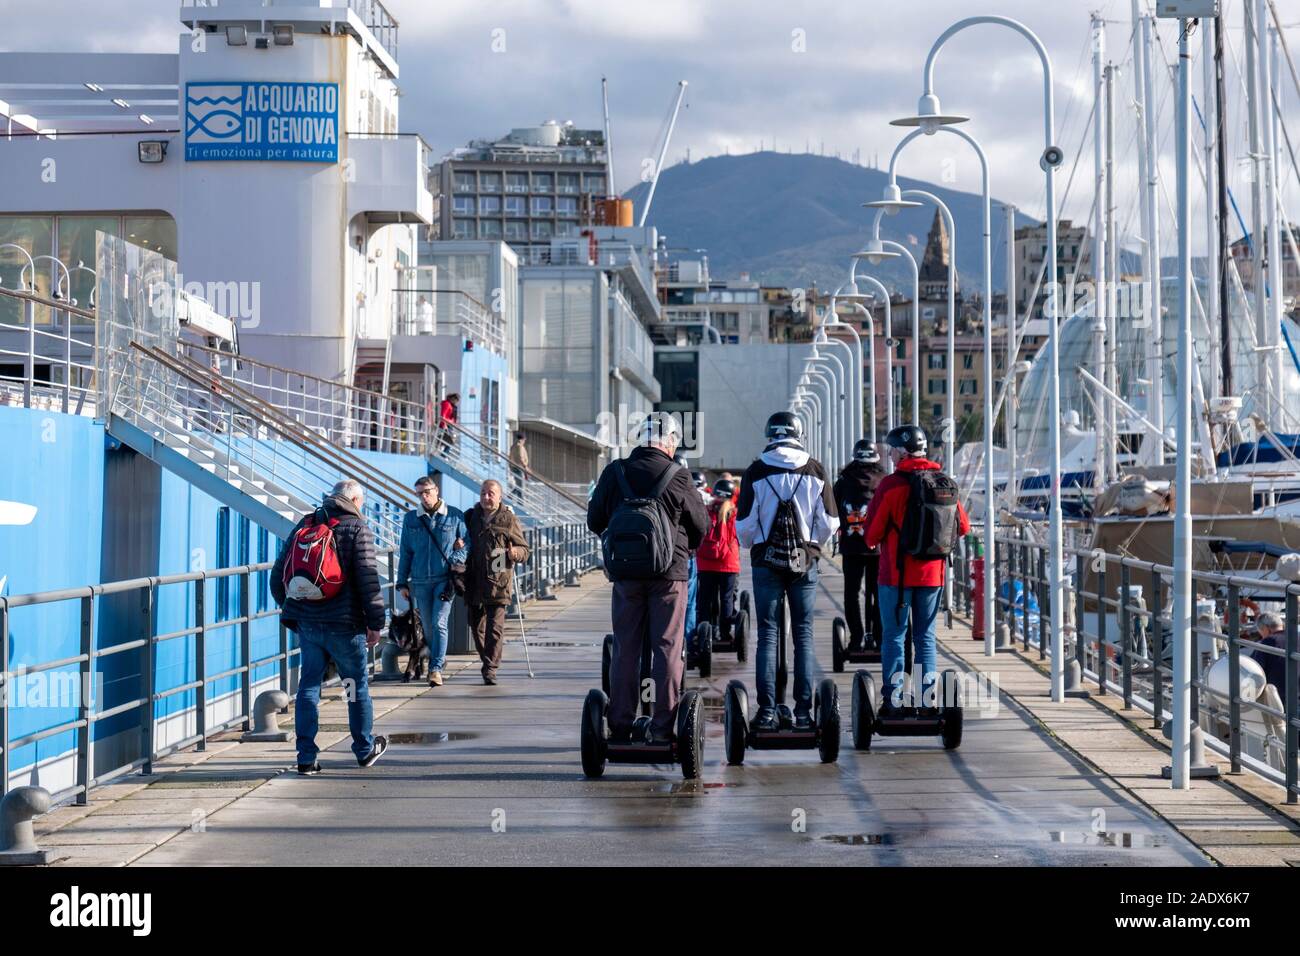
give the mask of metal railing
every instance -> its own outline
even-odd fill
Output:
[[[290,632],[277,620],[275,650],[255,656],[255,645],[269,645],[269,633],[255,634],[257,622],[280,616],[269,594],[270,561],[216,570],[134,579],[98,585],[0,598],[0,661],[11,661],[11,636],[15,623],[36,633],[57,629],[35,609],[70,605],[78,609],[80,624],[78,653],[0,672],[0,797],[9,790],[13,754],[20,749],[71,731],[76,738],[72,748],[41,758],[41,763],[71,757],[75,760],[75,782],[53,793],[55,803],[72,799],[84,805],[91,789],[136,770],[150,775],[154,760],[191,747],[203,752],[210,737],[236,727],[251,729],[255,688],[265,683],[289,694],[296,685],[294,660],[301,652]],[[580,523],[527,528],[525,535],[532,555],[516,574],[518,604],[548,597],[552,588],[575,583],[580,576],[600,566],[599,541]],[[75,687],[70,701],[54,701],[42,692],[40,706],[73,707],[77,716],[15,738],[10,733],[14,711],[26,703],[21,689],[45,674],[61,676],[60,687]],[[96,770],[96,725],[132,712],[138,715],[139,742],[131,756],[115,767]],[[106,704],[100,693],[103,660],[132,652],[139,654],[138,690],[125,691],[126,699]],[[161,686],[157,648],[174,641],[185,641],[186,671],[174,686]],[[236,713],[210,724],[208,710],[230,695],[216,692],[214,685],[238,677]],[[381,582],[387,607],[395,605],[396,551],[380,552]],[[162,719],[194,723],[194,732],[159,747],[157,726]],[[210,652],[226,640],[237,648],[235,665],[208,672]],[[191,624],[165,632],[157,631],[163,603]],[[106,600],[117,602],[113,619],[114,644],[100,645]],[[157,705],[182,694],[193,694],[193,703],[160,718]],[[373,676],[383,643],[367,650],[367,670]],[[176,587],[184,590],[183,603],[177,605],[169,592]],[[235,616],[222,616],[234,603]],[[115,731],[115,739],[135,731]],[[114,749],[124,749],[119,738]]]
[[[463,337],[486,347],[497,355],[506,356],[508,345],[508,334],[505,321],[472,296],[460,290],[436,290],[402,287],[393,290],[396,305],[391,330],[392,335],[431,335],[460,333]]]
[[[436,412],[424,405],[394,398],[305,373],[194,344],[181,343],[185,353],[226,381],[236,384],[311,431],[339,446],[437,458],[478,482],[491,478],[501,481],[506,501],[533,521],[545,523],[581,520],[586,506],[533,471],[516,466],[494,444],[455,423],[438,423]]]
[[[1300,799],[1297,780],[1300,727],[1297,606],[1300,601],[1300,584],[1239,574],[1193,571],[1193,589],[1198,605],[1192,630],[1193,650],[1191,721],[1204,732],[1206,746],[1228,758],[1233,774],[1245,767],[1284,787],[1288,804]],[[1067,562],[1073,565],[1065,596],[1063,646],[1098,695],[1118,694],[1127,708],[1135,707],[1152,716],[1156,728],[1171,719],[1172,659],[1172,567],[1095,550],[1066,547]],[[997,540],[996,617],[1008,627],[1012,643],[1045,658],[1051,642],[1048,626],[1047,547],[1020,530]],[[1284,687],[1266,684],[1255,697],[1242,696],[1242,655],[1257,659],[1272,657],[1284,662]],[[1285,615],[1280,648],[1243,634],[1245,612],[1276,605]],[[963,547],[956,562],[963,571],[970,565]],[[1211,665],[1221,678],[1226,657],[1226,682],[1209,677]],[[958,598],[970,610],[969,587]]]
[[[396,59],[397,54],[398,32],[398,23],[379,0],[347,0],[347,7],[357,13],[363,23],[371,32],[386,51]]]
[[[0,288],[0,297],[23,304],[23,323],[0,322],[0,365],[21,365],[21,374],[0,374],[0,400],[7,404],[21,403],[26,408],[38,407],[73,414],[81,414],[95,409],[94,312],[57,300],[48,300],[29,292]],[[37,305],[50,310],[51,322],[36,322]],[[38,377],[38,366],[50,370],[47,378]]]

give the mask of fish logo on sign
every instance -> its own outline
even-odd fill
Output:
[[[196,96],[191,92],[186,93],[187,143],[243,143],[243,92],[240,86],[201,85],[196,87],[196,91],[204,95]]]

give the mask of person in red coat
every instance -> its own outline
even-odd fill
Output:
[[[454,427],[458,420],[459,393],[450,393],[440,402],[438,427],[440,444],[443,451],[449,450],[454,443]]]
[[[901,573],[898,559],[899,537],[905,521],[911,490],[910,476],[916,472],[941,470],[939,464],[926,458],[928,445],[924,430],[912,424],[893,429],[886,438],[895,471],[882,479],[870,501],[866,518],[866,546],[880,548],[877,590],[883,635],[881,648],[884,701],[896,706],[900,703],[904,668],[903,651],[908,622],[911,617],[916,662],[920,672],[918,705],[933,706],[930,689],[936,676],[936,619],[946,571],[945,559],[920,559],[904,554]],[[959,501],[956,507],[956,530],[961,536],[969,532],[971,522]]]
[[[712,500],[708,507],[708,529],[696,553],[698,584],[696,599],[696,619],[700,622],[716,622],[719,626],[719,635],[723,641],[729,641],[736,612],[735,606],[740,567],[740,548],[736,528],[735,483],[724,477],[716,481],[712,490]]]

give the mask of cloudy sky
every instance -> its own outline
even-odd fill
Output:
[[[918,0],[896,3],[813,0],[385,0],[399,23],[403,130],[420,132],[440,154],[473,138],[502,136],[509,128],[553,119],[598,127],[601,123],[600,78],[609,77],[617,186],[628,189],[655,150],[679,79],[690,82],[667,161],[765,149],[823,152],[866,163],[885,161],[901,133],[886,121],[915,110],[925,52],[945,25],[972,13],[995,12],[1021,19],[1042,37],[1055,64],[1058,142],[1067,153],[1066,175],[1082,143],[1084,156],[1063,215],[1085,218],[1090,204],[1091,142],[1082,138],[1092,105],[1089,12],[1097,9],[1107,22],[1108,53],[1124,70],[1116,118],[1121,165],[1131,158],[1136,115],[1131,106],[1130,0]],[[1037,216],[1043,212],[1042,186],[1036,160],[1042,149],[1041,75],[1031,47],[1009,31],[981,25],[950,41],[939,60],[935,83],[945,108],[974,117],[966,128],[983,142],[991,158],[994,194]],[[39,17],[25,0],[0,0],[24,15],[4,18],[3,48],[167,52],[176,49],[178,4],[172,0],[43,0]],[[909,148],[903,169],[910,175],[978,191],[979,167],[955,137],[935,137]],[[1166,74],[1157,74],[1163,138],[1171,142],[1172,90]],[[1300,48],[1300,14],[1289,0],[1279,4],[1292,48]],[[1176,61],[1176,29],[1164,23],[1160,64]],[[1241,43],[1241,0],[1227,0],[1233,46]],[[1283,110],[1300,138],[1300,101],[1291,87]],[[1236,97],[1241,82],[1231,67],[1229,88]],[[1168,162],[1166,188],[1172,197],[1174,167]],[[76,22],[77,31],[49,26]],[[1296,196],[1292,174],[1287,194]],[[1199,68],[1193,88],[1200,95]]]

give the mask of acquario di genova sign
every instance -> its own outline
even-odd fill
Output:
[[[233,160],[260,160],[334,163],[338,161],[339,115],[338,83],[259,82],[191,82],[186,85],[185,112],[185,156],[188,161]]]

